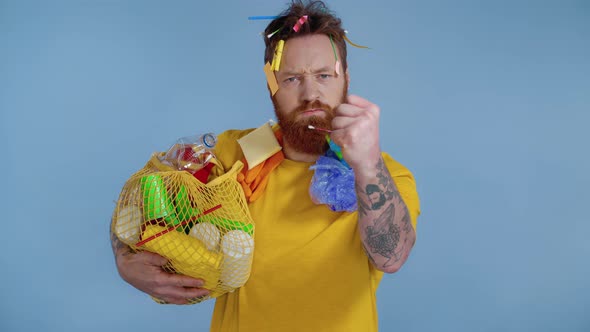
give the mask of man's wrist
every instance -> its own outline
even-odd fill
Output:
[[[366,160],[359,164],[352,167],[354,171],[355,177],[357,180],[362,179],[371,179],[375,178],[379,171],[378,167],[381,162],[381,157],[380,155],[374,160]]]

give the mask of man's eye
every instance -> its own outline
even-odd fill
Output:
[[[288,78],[284,80],[284,81],[288,83],[292,83],[296,81],[297,81],[297,77],[288,77]]]
[[[320,79],[324,80],[329,78],[332,76],[328,74],[320,74],[318,75]]]

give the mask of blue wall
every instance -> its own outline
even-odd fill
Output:
[[[382,106],[382,147],[415,172],[422,201],[417,244],[407,264],[399,273],[385,277],[378,292],[381,331],[589,331],[590,281],[590,225],[587,209],[590,202],[590,138],[588,132],[590,96],[590,1],[400,1],[368,0],[364,1],[330,1],[331,6],[341,17],[352,41],[371,46],[372,50],[349,49],[351,91]],[[209,131],[258,126],[273,116],[262,70],[263,41],[259,35],[266,22],[247,21],[250,15],[274,15],[284,8],[282,1],[186,1],[94,0],[64,1],[0,0],[0,134],[2,187],[3,235],[0,244],[0,331],[207,331],[214,301],[194,306],[160,306],[121,280],[116,271],[108,240],[108,225],[117,195],[128,176],[143,165],[152,151],[164,150],[178,137]]]

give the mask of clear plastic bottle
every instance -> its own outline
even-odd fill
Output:
[[[178,139],[174,145],[173,144],[162,158],[162,162],[166,163],[179,170],[184,170],[193,174],[206,166],[214,156],[212,150],[215,146],[217,142],[216,134],[211,133],[204,133],[206,134],[189,136]]]

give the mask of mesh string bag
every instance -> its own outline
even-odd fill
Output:
[[[254,244],[254,226],[242,188],[236,177],[243,167],[243,162],[237,161],[228,171],[205,184],[186,171],[181,171],[161,162],[163,153],[155,153],[144,167],[129,178],[124,185],[119,196],[113,215],[112,230],[120,240],[136,251],[147,250],[167,258],[169,262],[163,267],[166,272],[177,273],[204,280],[204,288],[211,290],[208,296],[189,300],[190,303],[197,303],[233,291],[246,283],[250,274]],[[165,303],[159,299],[153,298],[156,302]],[[214,158],[212,162],[217,165]]]

